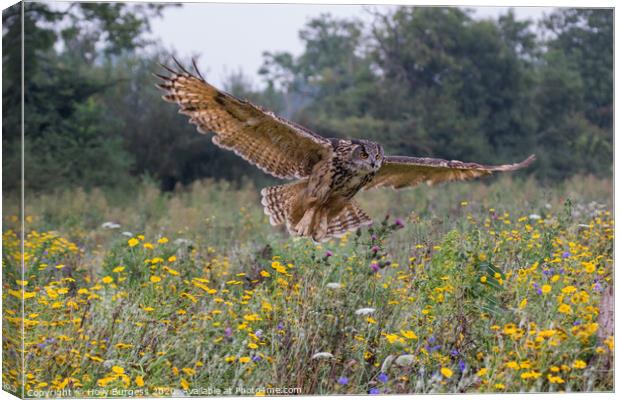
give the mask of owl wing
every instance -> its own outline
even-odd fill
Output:
[[[490,175],[494,172],[513,171],[529,166],[534,161],[536,156],[532,155],[525,160],[517,164],[495,165],[483,165],[475,163],[467,163],[459,161],[451,161],[440,159],[393,156],[387,156],[377,174],[372,181],[367,184],[364,189],[379,187],[392,187],[397,189],[409,186],[414,186],[420,183],[425,182],[430,185],[441,182],[448,181],[468,180],[482,176]]]
[[[282,179],[302,178],[308,176],[317,162],[330,156],[332,149],[330,141],[313,132],[246,101],[219,90],[205,81],[194,64],[197,76],[184,69],[175,59],[181,71],[177,71],[162,65],[171,74],[167,76],[154,74],[164,81],[157,86],[167,92],[162,98],[169,102],[177,103],[180,107],[179,113],[188,115],[191,123],[197,125],[198,131],[205,134],[213,132],[212,142],[222,148],[234,151],[238,155],[267,173]]]

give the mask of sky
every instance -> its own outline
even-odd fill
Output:
[[[166,49],[174,48],[181,58],[196,56],[199,67],[210,82],[221,87],[227,76],[234,72],[241,71],[259,86],[260,78],[257,72],[262,64],[264,51],[287,51],[298,56],[303,50],[302,42],[298,39],[298,32],[309,20],[323,13],[329,13],[336,17],[356,17],[365,20],[371,20],[367,8],[372,7],[379,10],[388,10],[395,6],[386,6],[283,4],[223,4],[187,3],[181,7],[167,9],[161,19],[152,20],[152,35],[160,40]],[[536,20],[553,9],[548,7],[516,7],[514,11],[518,19],[529,19]],[[506,12],[509,8],[501,7],[473,7],[475,17],[481,18],[496,17]]]

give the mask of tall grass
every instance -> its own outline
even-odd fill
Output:
[[[5,333],[23,323],[26,327],[26,387],[33,396],[47,390],[67,390],[76,395],[167,394],[224,394],[272,393],[289,387],[289,393],[389,393],[613,390],[613,333],[606,329],[599,303],[611,285],[613,221],[610,213],[612,189],[609,181],[581,177],[547,189],[534,182],[503,179],[400,191],[373,191],[361,194],[360,201],[375,219],[374,227],[319,245],[305,239],[293,240],[281,229],[270,227],[260,205],[258,190],[249,183],[239,189],[222,182],[201,182],[164,194],[147,181],[129,195],[79,190],[60,191],[27,199],[26,282],[18,282],[19,243],[11,210],[5,208],[3,246]],[[18,386],[20,376],[11,358],[4,357],[4,380]],[[26,318],[19,317],[18,302],[22,285],[25,293]],[[17,355],[16,342],[4,341],[5,354]]]

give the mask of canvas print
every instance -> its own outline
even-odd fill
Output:
[[[560,392],[614,392],[613,9],[532,7],[438,7],[405,5],[36,2],[22,2],[3,10],[2,269],[2,389],[21,398],[273,396],[353,394],[357,395]]]

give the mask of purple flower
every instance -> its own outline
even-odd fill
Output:
[[[261,361],[262,359],[262,357],[258,355],[254,355],[252,358],[252,361],[257,362]]]
[[[593,289],[598,292],[602,291],[603,290],[601,285],[597,282],[594,286],[594,288]]]
[[[542,293],[542,289],[538,288],[537,290],[537,294],[541,295]]]
[[[569,257],[571,256],[569,255],[571,255],[569,251],[565,251],[562,255],[562,258],[565,259]]]
[[[378,264],[373,262],[374,263],[371,263],[370,267],[375,273],[379,271],[380,268]]]
[[[382,373],[380,374],[379,374],[378,378],[377,378],[380,382],[385,383],[389,380],[388,374]]]
[[[339,379],[338,377],[337,383],[341,385],[347,385],[349,383],[349,379],[346,377],[340,377]]]
[[[263,331],[259,329],[260,330],[255,331],[254,335],[260,338],[263,334]]]
[[[328,250],[327,252],[326,250],[325,257],[327,258],[333,256],[333,253],[332,252]]]
[[[284,325],[282,323],[278,323],[277,328],[278,330],[282,330],[284,329]]]
[[[577,320],[573,322],[573,326],[576,326],[581,325],[581,322],[578,320]]]
[[[428,342],[430,343],[434,343],[436,339],[434,338],[436,337],[432,336],[428,338]]]
[[[230,327],[226,327],[225,330],[225,336],[227,337],[231,337],[233,333],[232,329]]]
[[[394,228],[397,229],[401,229],[405,226],[403,222],[400,218],[397,218],[394,223]]]
[[[377,239],[377,237],[374,233],[373,235],[372,233],[371,238],[372,241],[376,241]]]
[[[371,388],[368,393],[372,395],[377,395],[381,393],[379,389],[377,388]]]
[[[371,248],[371,251],[376,254],[379,250],[379,247],[375,245]]]
[[[466,367],[466,363],[462,360],[459,360],[458,365],[461,372],[463,372],[464,371]]]
[[[450,354],[453,356],[457,356],[459,354],[458,350],[454,349],[452,350],[451,350]]]

